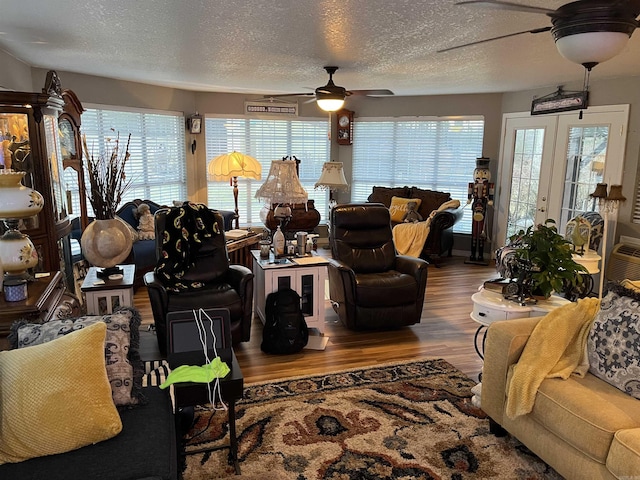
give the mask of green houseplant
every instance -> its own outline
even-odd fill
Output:
[[[582,274],[587,272],[586,268],[573,260],[573,251],[572,244],[559,234],[554,220],[549,219],[543,224],[528,227],[526,231],[521,230],[510,237],[510,245],[514,247],[513,259],[521,270],[519,274],[525,276],[533,295],[538,295],[547,298],[554,292],[560,293],[578,289],[584,283]]]

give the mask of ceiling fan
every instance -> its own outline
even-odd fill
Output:
[[[273,95],[273,97],[300,96],[314,96],[319,107],[324,110],[331,112],[339,110],[343,106],[346,96],[354,95],[377,96],[391,96],[395,94],[390,90],[386,89],[354,90],[346,90],[344,87],[335,85],[333,81],[333,74],[337,71],[339,67],[333,66],[325,66],[324,68],[329,75],[329,80],[326,85],[316,88],[314,92]]]
[[[551,18],[551,26],[522,31],[443,49],[439,53],[527,33],[538,33],[550,31],[560,54],[569,60],[582,65],[588,70],[620,53],[624,48],[633,33],[640,25],[637,17],[640,15],[640,0],[581,0],[568,3],[555,10],[500,0],[466,0],[458,2],[454,5],[482,5],[497,8],[531,13],[544,14]]]

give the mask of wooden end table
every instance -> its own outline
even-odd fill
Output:
[[[101,269],[95,267],[91,267],[88,272],[81,287],[86,299],[87,314],[92,315],[103,315],[113,313],[113,311],[122,306],[133,306],[133,292],[135,272],[135,265],[131,264],[129,265],[118,265],[123,271],[123,275],[121,279],[99,278],[97,274]]]
[[[50,320],[56,308],[62,299],[65,291],[64,275],[58,271],[38,278],[34,281],[27,284],[27,299],[22,301],[12,302],[5,301],[4,295],[0,295],[0,334],[8,334],[12,323],[16,320],[21,319],[42,323]]]

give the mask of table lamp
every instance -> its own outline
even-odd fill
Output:
[[[606,183],[598,183],[595,190],[590,196],[598,201],[599,209],[604,221],[602,244],[602,266],[600,275],[599,296],[600,301],[603,295],[604,279],[606,270],[605,265],[607,253],[607,241],[609,217],[612,213],[615,221],[620,202],[621,204],[627,199],[622,195],[622,185],[611,185],[609,192]]]
[[[36,215],[41,211],[44,205],[43,196],[38,192],[21,184],[22,179],[26,173],[3,168],[0,172],[0,219],[4,221],[7,229],[0,239],[0,263],[3,267],[6,280],[28,278],[27,269],[35,267],[38,263],[38,253],[28,236],[19,231],[19,220]]]
[[[319,179],[315,184],[314,188],[329,189],[329,199],[330,207],[333,207],[336,203],[333,196],[334,192],[339,191],[348,191],[349,186],[344,175],[343,164],[342,162],[325,162],[323,165],[321,175]]]
[[[261,164],[254,158],[248,155],[235,151],[220,155],[209,162],[208,167],[208,177],[214,181],[229,181],[233,187],[233,191],[235,208],[235,229],[239,228],[238,189],[238,185],[237,181],[238,177],[252,178],[257,180],[261,180]]]

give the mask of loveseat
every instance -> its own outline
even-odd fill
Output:
[[[417,211],[424,221],[444,203],[450,201],[451,197],[449,193],[422,189],[415,187],[392,187],[374,186],[372,192],[366,201],[374,203],[381,203],[389,209],[392,205],[393,197],[400,199],[420,199],[420,204]],[[438,257],[446,255],[451,257],[453,246],[453,226],[462,218],[463,212],[462,208],[449,208],[436,213],[431,220],[430,230],[421,253],[420,257],[427,260],[436,261]],[[392,227],[403,219],[392,216]]]
[[[481,407],[490,416],[492,432],[502,434],[506,430],[567,479],[625,479],[640,478],[640,400],[599,377],[593,370],[593,358],[589,352],[589,371],[582,378],[572,374],[565,381],[561,378],[544,378],[535,393],[535,401],[530,413],[514,416],[507,415],[508,392],[513,394],[509,387],[514,377],[509,372],[511,366],[519,362],[535,328],[546,317],[534,317],[495,322],[489,326],[485,344],[481,394]],[[609,319],[625,319],[625,313],[617,314],[611,300],[605,297],[600,310],[596,315],[594,324],[606,325]],[[635,343],[636,366],[638,361],[637,338],[631,335],[628,343]],[[593,336],[593,326],[588,338],[595,341],[599,348],[605,344]],[[629,383],[638,397],[637,381]],[[605,327],[604,331],[622,331],[625,329]],[[634,301],[636,324],[638,302],[637,297]],[[606,355],[600,353],[598,358],[605,359]],[[538,356],[546,355],[538,350]]]
[[[145,273],[152,271],[156,263],[155,241],[152,239],[136,239],[129,256],[124,263],[129,264],[135,264],[136,268],[135,273],[134,285],[137,287],[142,285]],[[140,204],[145,202],[149,207],[152,215],[162,206],[152,200],[146,200],[136,199],[122,204],[116,213],[124,221],[129,225],[134,233],[138,231],[138,218],[137,211]],[[72,227],[71,238],[75,239],[79,242],[82,235],[79,218],[75,218],[72,222]],[[225,230],[231,229],[232,221],[234,217],[234,212],[230,211],[220,211],[224,219]],[[74,259],[75,262],[80,259]]]

